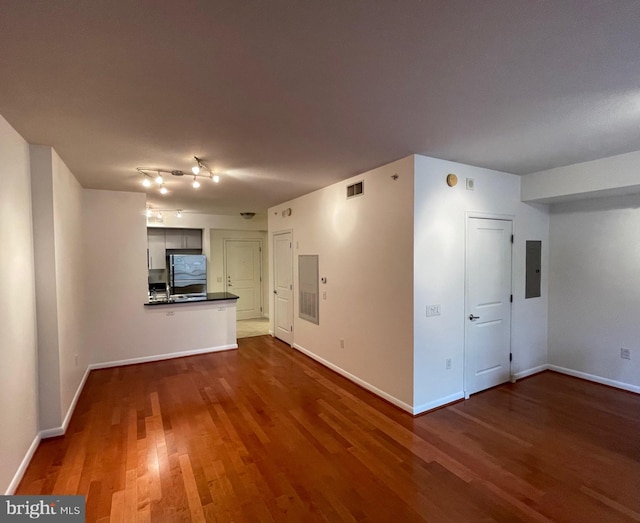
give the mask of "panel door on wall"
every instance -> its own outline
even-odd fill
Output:
[[[467,254],[467,281],[465,321],[466,329],[465,371],[466,375],[465,390],[468,395],[510,380],[511,292],[511,247],[512,221],[478,218],[469,218],[468,223]]]
[[[237,303],[237,319],[248,319],[262,317],[262,258],[260,240],[225,240],[225,268],[226,274],[225,279],[227,291],[239,296]]]
[[[291,232],[287,232],[274,235],[274,335],[278,338],[287,343],[292,344],[293,340],[293,270],[292,247],[292,236]]]

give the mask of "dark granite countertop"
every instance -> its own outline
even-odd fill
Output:
[[[178,305],[192,303],[219,301],[230,300],[236,300],[240,297],[231,293],[225,292],[215,292],[213,293],[208,293],[206,297],[202,296],[187,298],[160,298],[155,300],[151,300],[143,305],[145,306],[168,305]]]

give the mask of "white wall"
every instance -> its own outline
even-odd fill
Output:
[[[85,323],[84,314],[85,302],[83,236],[83,224],[82,203],[83,189],[56,152],[52,151],[53,198],[55,241],[55,264],[57,287],[57,302],[60,368],[60,393],[62,412],[64,416],[70,414],[69,410],[89,363],[89,352],[84,341],[84,331],[82,327]]]
[[[40,405],[40,430],[60,429],[68,419],[73,402],[88,364],[88,356],[83,337],[84,284],[82,239],[83,235],[82,189],[73,175],[51,147],[30,145],[34,225],[35,261],[37,292]]]
[[[38,341],[39,395],[39,424],[41,428],[49,429],[61,426],[63,417],[61,404],[57,288],[57,273],[56,269],[53,184],[52,147],[30,145],[30,154],[32,187],[33,221]]]
[[[85,255],[87,327],[87,342],[91,349],[91,363],[98,364],[145,359],[174,354],[181,351],[214,350],[236,347],[235,302],[145,307],[147,291],[145,194],[95,190],[84,190],[83,211],[85,223],[84,245]]]
[[[551,217],[550,261],[549,354],[549,363],[571,373],[620,387],[640,392],[640,247],[640,194],[553,205]],[[631,360],[620,359],[620,347],[631,349]]]
[[[283,230],[293,230],[294,280],[294,342],[295,346],[385,397],[405,409],[411,410],[413,396],[412,313],[413,158],[406,158],[269,209],[269,239],[273,242],[273,234]],[[298,318],[297,301],[297,261],[300,254],[319,254],[320,277],[327,277],[327,285],[320,285],[320,292],[326,292],[328,298],[320,300],[319,326]],[[364,195],[346,200],[346,185],[364,180]],[[273,296],[273,260],[270,261],[270,297]],[[292,208],[291,216],[283,218],[281,211],[285,208]],[[345,339],[345,349],[340,349],[339,338]],[[395,174],[400,175],[396,182],[390,177]]]
[[[640,162],[640,150],[629,153],[529,174],[522,178],[522,201],[551,203],[586,198],[592,198],[634,193],[640,193],[640,177],[638,173],[638,166]]]
[[[513,252],[512,288],[514,299],[512,310],[512,372],[520,375],[547,363],[547,325],[549,225],[548,209],[545,205],[526,204],[520,202],[520,177],[498,172],[422,156],[415,156],[414,299],[415,358],[414,365],[414,410],[423,411],[463,397],[465,310],[464,304],[466,221],[467,212],[495,213],[513,216],[515,240]],[[524,257],[526,240],[541,240],[543,249],[542,284],[542,297],[524,300]],[[426,305],[441,305],[441,316],[426,317]],[[459,180],[458,185],[450,187],[445,183],[448,172],[456,174]],[[466,178],[474,178],[475,188],[472,192],[466,189]],[[452,370],[444,370],[447,357],[452,359]]]
[[[0,193],[0,272],[3,276],[3,296],[0,302],[0,350],[3,356],[0,371],[0,462],[0,493],[12,493],[33,449],[38,440],[38,404],[36,314],[35,293],[29,146],[0,115],[0,178],[2,182]]]

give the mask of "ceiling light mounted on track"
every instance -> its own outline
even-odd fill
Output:
[[[142,185],[147,188],[153,187],[154,183],[159,187],[160,194],[167,195],[169,191],[165,184],[165,180],[162,174],[167,174],[176,177],[183,177],[185,172],[177,169],[171,170],[152,168],[142,168],[138,167],[137,170],[142,176]],[[193,176],[192,186],[195,190],[201,186],[199,178],[207,178],[215,183],[219,183],[221,177],[217,174],[214,174],[210,167],[199,158],[194,155],[195,164],[191,169],[192,174],[188,176]]]
[[[147,218],[150,219],[154,218],[158,220],[162,220],[164,213],[175,213],[176,218],[183,218],[183,209],[160,209],[149,207],[147,207],[145,213]]]

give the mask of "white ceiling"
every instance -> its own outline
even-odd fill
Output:
[[[219,214],[253,211],[264,213],[268,207],[415,152],[518,174],[523,174],[640,149],[640,2],[636,0],[443,0],[159,1],[0,1],[0,112],[29,143],[52,145],[85,188],[143,191],[135,167],[189,170],[195,154],[223,175],[219,185],[205,184],[196,192],[185,179],[169,179],[170,193],[164,198],[149,190],[149,201],[156,206]]]

